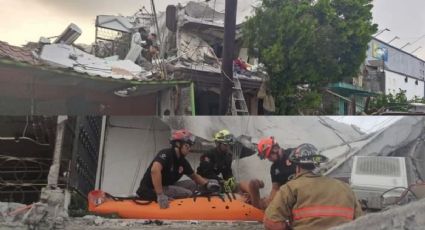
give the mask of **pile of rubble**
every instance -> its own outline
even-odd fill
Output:
[[[390,208],[390,209],[382,212],[369,214],[364,216],[353,222],[339,227],[333,228],[333,230],[344,230],[367,229],[385,230],[390,229],[402,229],[417,230],[425,228],[425,199],[399,207]]]
[[[226,222],[190,221],[170,221],[148,220],[134,220],[112,219],[104,218],[96,216],[86,216],[77,218],[70,218],[66,220],[64,225],[59,229],[67,229],[71,230],[84,229],[90,230],[107,229],[109,230],[122,229],[198,229],[215,230],[232,228],[254,230],[255,229],[263,229],[262,223],[253,222]],[[425,198],[416,202],[406,205],[398,207],[394,207],[388,210],[381,212],[368,214],[351,223],[333,228],[335,230],[366,229],[365,226],[368,226],[367,229],[377,229],[381,230],[388,229],[407,229],[411,230],[420,229],[424,229],[425,223]],[[26,205],[14,203],[0,203],[0,229],[29,229],[22,221],[25,212],[15,212],[20,210],[25,209]]]
[[[41,222],[36,226],[42,229],[45,227],[49,228],[54,225],[54,229],[80,230],[81,229],[93,230],[108,229],[110,230],[121,229],[200,229],[215,230],[232,228],[253,230],[254,229],[262,229],[262,224],[257,222],[225,222],[193,221],[173,221],[151,220],[112,219],[89,215],[82,217],[76,217],[66,218],[62,225],[56,225],[53,223],[45,222]],[[25,220],[25,216],[30,206],[16,203],[4,203],[0,202],[0,229],[28,229],[29,225]],[[30,226],[35,227],[35,224]]]

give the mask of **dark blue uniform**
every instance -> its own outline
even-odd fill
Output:
[[[159,162],[162,166],[162,172],[161,170],[162,178],[162,185],[166,186],[175,184],[184,175],[191,176],[194,172],[190,164],[184,156],[177,157],[176,151],[172,148],[162,150],[158,153],[146,171],[140,183],[137,193],[142,199],[147,200],[156,200],[156,194],[153,185],[151,174],[151,169],[154,162]]]
[[[203,177],[209,179],[214,179],[219,181],[223,180],[227,180],[233,176],[231,167],[232,161],[232,157],[231,153],[225,153],[219,152],[218,148],[213,148],[206,153],[201,156],[200,160],[200,164],[197,169],[197,173]],[[221,177],[219,176],[221,173]]]
[[[282,157],[272,164],[270,171],[272,183],[278,183],[280,187],[281,186],[287,182],[288,182],[290,176],[294,174],[295,174],[295,166],[293,163],[290,167],[286,165],[286,159],[287,161],[289,155],[293,149],[292,148],[284,150],[284,152],[283,157]]]

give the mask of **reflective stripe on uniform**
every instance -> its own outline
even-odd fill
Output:
[[[354,209],[352,208],[343,207],[335,206],[308,206],[310,207],[305,207],[297,209],[292,210],[294,220],[299,220],[304,218],[313,217],[340,217],[352,220],[354,219]]]
[[[286,226],[283,221],[275,221],[268,218],[267,217],[265,214],[263,220],[263,224],[265,228],[265,229],[270,230],[285,230],[286,228]]]

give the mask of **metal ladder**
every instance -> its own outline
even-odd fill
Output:
[[[234,115],[249,115],[248,108],[246,102],[244,98],[243,93],[241,86],[241,84],[238,78],[234,78],[233,80],[234,84],[231,101],[231,114]]]

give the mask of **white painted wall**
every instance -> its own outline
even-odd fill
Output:
[[[391,93],[398,93],[399,89],[406,90],[406,96],[408,100],[413,99],[415,95],[416,96],[421,98],[424,97],[424,81],[409,77],[407,77],[408,79],[406,83],[405,80],[406,76],[386,70],[385,73],[385,90],[386,94]],[[415,84],[416,79],[418,81],[417,85]]]
[[[372,48],[377,46],[386,48],[388,52],[388,59],[385,63],[386,67],[390,70],[401,73],[421,79],[425,78],[425,61],[409,53],[399,49],[391,45],[374,38],[373,37],[369,44],[369,48],[367,54],[366,62],[369,60],[377,60],[372,54]]]
[[[158,151],[169,146],[170,129],[162,123],[158,117],[109,117],[106,127],[104,150],[103,168],[103,172],[101,176],[101,189],[116,196],[125,196],[133,194],[137,189],[144,172]]]

